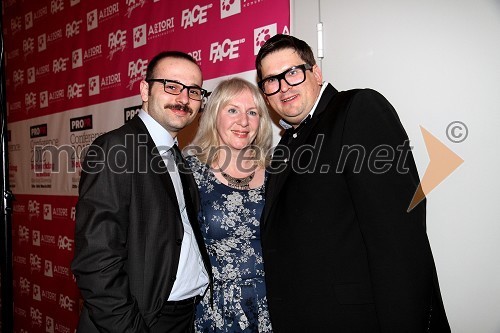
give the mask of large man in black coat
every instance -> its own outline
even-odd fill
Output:
[[[394,109],[380,93],[368,89],[339,92],[324,80],[310,47],[304,42],[292,36],[276,35],[268,40],[257,56],[256,63],[259,85],[271,106],[282,118],[281,123],[286,130],[274,153],[267,185],[266,204],[261,220],[263,251],[270,313],[274,331],[278,333],[309,332],[357,332],[361,333],[384,332],[450,332],[439,289],[435,267],[425,228],[425,201],[409,212],[407,210],[419,183],[419,179],[406,134]]]

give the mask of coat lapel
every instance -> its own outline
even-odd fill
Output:
[[[287,130],[274,150],[269,171],[269,177],[266,189],[266,202],[263,214],[262,223],[263,227],[267,223],[267,219],[272,207],[280,193],[290,174],[293,170],[293,165],[295,153],[298,148],[306,143],[311,135],[314,135],[313,130],[318,122],[321,118],[321,114],[325,111],[328,105],[337,92],[332,85],[328,84],[317,106],[313,116],[303,127],[299,129],[298,133],[296,138],[290,138],[292,131]]]
[[[174,186],[169,174],[168,170],[164,162],[162,157],[159,152],[146,127],[142,121],[139,117],[135,117],[130,121],[130,125],[136,128],[138,134],[137,141],[137,145],[146,144],[147,148],[148,159],[150,166],[150,170],[147,171],[160,176],[163,186],[173,202],[177,204],[177,198]],[[178,205],[175,206],[180,216],[180,213]],[[138,156],[143,151],[138,149]]]

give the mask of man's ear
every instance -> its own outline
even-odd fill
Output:
[[[143,102],[147,102],[148,101],[149,93],[149,84],[144,80],[143,79],[140,83],[140,90],[141,98]]]
[[[312,69],[314,70],[312,71],[318,85],[322,85],[323,83],[322,74],[321,70],[317,64],[315,64]]]

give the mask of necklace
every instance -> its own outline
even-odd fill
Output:
[[[249,175],[245,177],[241,178],[237,178],[230,175],[224,172],[219,165],[219,170],[221,171],[221,175],[227,180],[228,184],[228,186],[237,189],[242,190],[246,190],[250,189],[249,184],[254,177],[255,175],[255,170]]]

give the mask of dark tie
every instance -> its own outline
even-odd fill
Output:
[[[179,148],[175,143],[171,148],[172,153],[174,157],[175,162],[178,168],[181,179],[184,188],[184,177],[189,170],[190,169],[186,169],[185,161]]]
[[[174,144],[171,149],[177,166],[179,171],[179,175],[181,180],[188,218],[194,233],[202,257],[207,271],[209,275],[210,281],[210,289],[212,290],[213,286],[212,283],[212,273],[210,264],[210,260],[206,249],[200,227],[198,223],[196,212],[190,192],[190,187],[188,177],[188,171],[190,174],[191,170],[187,165],[185,161],[178,146]],[[210,296],[212,302],[212,291]]]

